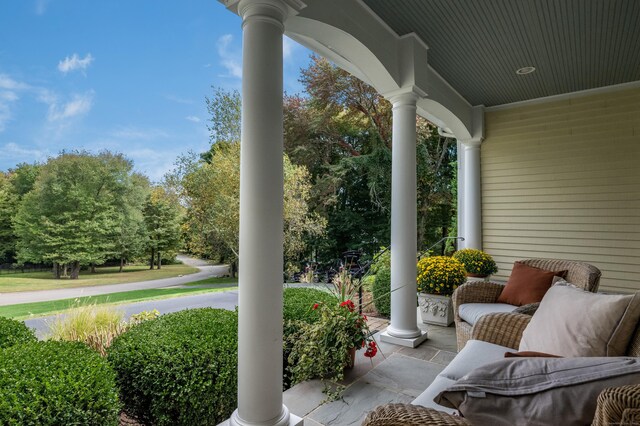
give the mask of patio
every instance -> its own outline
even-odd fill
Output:
[[[418,327],[427,332],[428,338],[423,344],[416,348],[403,347],[382,342],[379,337],[380,332],[387,326],[388,321],[377,318],[369,318],[370,330],[378,330],[374,335],[379,345],[380,353],[372,359],[363,357],[364,350],[356,352],[355,368],[346,371],[344,383],[346,388],[341,399],[323,404],[327,396],[322,392],[324,384],[318,380],[303,382],[284,392],[283,401],[291,413],[304,419],[304,426],[337,426],[360,425],[368,413],[379,405],[396,402],[409,403],[421,393],[453,358],[456,354],[455,326],[446,327],[424,324],[418,321]],[[219,426],[228,426],[228,420]]]

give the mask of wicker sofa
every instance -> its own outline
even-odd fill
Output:
[[[457,289],[453,294],[454,316],[458,351],[462,350],[467,342],[471,337],[474,324],[468,322],[460,316],[460,307],[464,304],[482,304],[484,312],[495,312],[507,310],[532,315],[535,311],[539,303],[532,304],[520,307],[502,304],[498,304],[497,300],[504,287],[504,284],[492,282],[469,282]],[[592,292],[596,292],[598,288],[601,272],[598,268],[587,263],[566,260],[550,259],[525,259],[520,262],[532,267],[553,271],[567,270],[566,280],[577,286]]]
[[[526,314],[508,313],[497,313],[483,316],[473,328],[470,342],[428,388],[411,404],[390,404],[378,407],[367,416],[363,424],[367,426],[416,425],[470,425],[464,418],[454,415],[451,411],[434,403],[433,398],[453,382],[452,376],[463,374],[465,369],[469,371],[479,365],[489,363],[503,357],[505,351],[517,350],[524,330],[532,317]],[[640,384],[606,389],[599,396],[593,425],[599,426],[608,425],[640,425]],[[640,357],[640,322],[636,328],[627,350],[626,356]],[[475,361],[475,365],[469,365]]]

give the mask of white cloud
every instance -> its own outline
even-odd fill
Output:
[[[49,104],[48,119],[51,122],[68,119],[83,115],[89,112],[93,104],[93,98],[94,92],[90,91],[83,94],[77,94],[73,95],[71,100],[62,104],[58,103],[55,96],[50,97],[47,103]],[[40,98],[42,99],[46,102],[45,98]]]
[[[20,147],[17,143],[11,142],[6,144],[1,148],[4,157],[5,156],[8,158],[17,160],[16,163],[26,161],[33,162],[33,160],[40,161],[45,160],[50,154],[47,150],[31,149],[27,149]]]
[[[230,34],[226,34],[217,39],[217,49],[219,57],[220,57],[222,66],[227,70],[229,76],[237,78],[241,78],[242,74],[241,53],[240,49],[231,50],[230,45],[233,41],[233,36]]]
[[[7,123],[11,121],[13,117],[12,110],[12,104],[16,102],[19,98],[18,92],[30,89],[31,87],[27,84],[19,82],[4,74],[0,74],[0,133],[5,130]]]
[[[192,122],[197,123],[201,122],[201,119],[199,117],[195,116],[186,116],[185,119]]]
[[[35,5],[35,13],[38,15],[43,15],[46,11],[46,9],[50,0],[36,0]]]
[[[154,128],[143,129],[134,127],[127,126],[129,127],[121,127],[112,132],[111,136],[118,139],[135,140],[142,140],[146,141],[156,139],[163,139],[169,137],[168,133],[163,130]]]
[[[76,70],[80,70],[84,71],[94,60],[93,56],[89,52],[85,57],[81,59],[75,52],[72,56],[68,56],[63,60],[58,63],[58,70],[64,74]]]
[[[284,36],[283,39],[283,60],[286,61],[291,58],[293,53],[299,46],[297,43],[288,37]]]

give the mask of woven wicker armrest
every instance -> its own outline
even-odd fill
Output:
[[[630,385],[606,389],[601,392],[598,398],[596,412],[592,426],[632,425],[640,425],[640,384],[637,385]]]
[[[482,316],[474,326],[472,332],[471,339],[480,340],[512,348],[517,350],[524,330],[532,317],[528,315],[515,313],[494,313]]]
[[[469,426],[471,424],[461,417],[452,415],[432,409],[410,404],[387,404],[378,407],[373,411],[369,413],[362,424],[364,426],[396,426],[400,425],[407,426],[430,425],[439,426]]]
[[[457,317],[458,308],[461,304],[468,303],[495,303],[498,297],[504,288],[504,284],[489,282],[480,281],[476,282],[468,282],[462,285],[455,290],[452,296],[454,308]]]

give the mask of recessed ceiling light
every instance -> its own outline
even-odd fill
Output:
[[[517,70],[516,69],[516,74],[519,75],[524,75],[529,74],[535,71],[536,69],[535,67],[531,66],[526,66],[528,67],[523,67]]]

